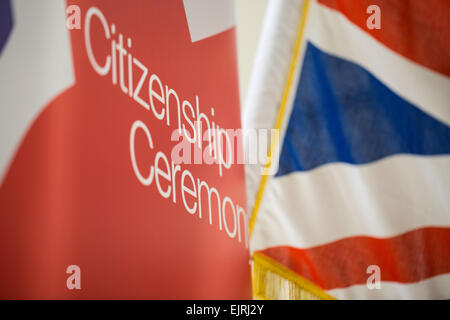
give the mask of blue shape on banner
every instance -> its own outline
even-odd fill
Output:
[[[278,177],[295,171],[306,171],[328,163],[341,162],[352,164],[366,164],[396,154],[437,155],[450,153],[450,129],[447,125],[432,117],[396,94],[366,70],[356,64],[321,51],[312,44],[308,43],[292,112],[289,121],[280,156]],[[421,88],[411,88],[411,90],[421,90]]]
[[[13,26],[13,19],[10,0],[1,0],[0,3],[0,53],[1,53],[8,39],[8,38]]]

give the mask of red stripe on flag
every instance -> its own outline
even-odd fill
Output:
[[[361,236],[346,238],[327,244],[306,249],[301,249],[285,246],[274,247],[259,251],[326,290],[346,287],[358,284],[365,284],[370,274],[366,273],[368,265],[378,265],[381,270],[381,281],[391,281],[403,283],[413,283],[434,276],[450,272],[450,228],[429,227],[418,229],[390,238],[376,238]]]
[[[322,4],[339,11],[343,14],[353,23],[391,49],[404,56],[424,66],[446,75],[450,77],[450,42],[449,38],[450,26],[450,0],[429,0],[425,1],[409,0],[363,0],[359,1],[349,0],[317,0]],[[381,10],[381,29],[368,30],[366,23],[369,15],[366,11],[369,5],[378,5]]]

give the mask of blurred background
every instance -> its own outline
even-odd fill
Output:
[[[239,81],[241,102],[241,109],[244,105],[254,59],[261,31],[264,15],[267,5],[267,0],[235,0],[236,8],[237,34],[238,46],[239,77]]]

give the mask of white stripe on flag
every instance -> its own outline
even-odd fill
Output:
[[[318,47],[326,52],[351,61],[360,65],[369,71],[397,94],[429,114],[450,126],[450,109],[449,105],[450,95],[450,79],[436,72],[422,66],[396,53],[370,36],[352,23],[342,14],[312,0],[305,37]]]
[[[260,250],[275,246],[290,246],[300,248],[306,248],[327,243],[351,236],[391,237],[413,229],[428,226],[450,226],[450,156],[427,156],[397,155],[364,165],[352,165],[344,163],[334,163],[322,166],[312,171],[292,173],[281,177],[270,179],[267,184],[251,243],[251,250]]]

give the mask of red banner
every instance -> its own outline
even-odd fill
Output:
[[[194,34],[201,26],[192,17],[196,4],[188,6],[190,1],[77,1],[67,2],[67,26],[76,26],[67,32],[70,41],[73,81],[67,88],[54,95],[39,111],[26,128],[3,172],[0,193],[0,298],[111,299],[250,298],[250,285],[246,201],[243,165],[231,164],[223,151],[236,150],[240,145],[230,149],[219,141],[231,141],[221,128],[238,129],[240,125],[235,28],[224,23],[216,27],[215,34]],[[50,58],[60,43],[28,37],[29,51]],[[12,6],[15,18],[11,34],[1,55],[8,59],[21,23],[18,7]],[[50,71],[38,75],[30,72],[30,76],[57,82],[59,78]],[[17,87],[17,95],[29,95],[37,88]],[[204,135],[208,128],[218,133],[215,139]],[[55,72],[66,67],[55,62]],[[77,28],[76,13],[80,13],[80,29]],[[21,112],[21,105],[4,107],[18,108],[14,112]],[[42,64],[37,58],[29,64]],[[204,160],[209,153],[210,163]]]

